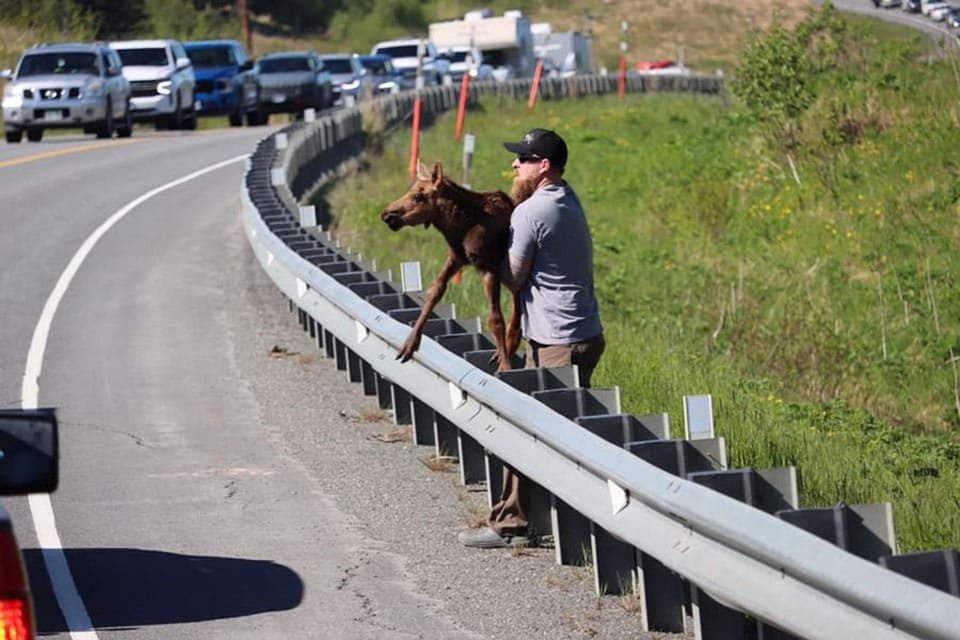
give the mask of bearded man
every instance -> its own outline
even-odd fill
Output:
[[[504,143],[504,147],[516,156],[512,164],[515,174],[511,197],[516,205],[511,217],[508,260],[504,267],[503,281],[513,292],[520,291],[523,335],[527,342],[525,367],[551,367],[578,365],[580,386],[587,388],[605,347],[593,277],[592,239],[583,208],[573,188],[562,178],[569,154],[565,141],[554,131],[536,128],[526,133],[519,143]],[[487,527],[460,532],[459,539],[466,547],[497,548],[528,545],[529,481],[505,464],[502,497],[489,514]]]

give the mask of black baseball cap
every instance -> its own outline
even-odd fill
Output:
[[[548,159],[555,165],[561,168],[565,167],[568,155],[567,146],[564,140],[554,131],[538,128],[534,128],[527,132],[521,141],[516,143],[503,142],[505,149],[518,155],[533,155]]]

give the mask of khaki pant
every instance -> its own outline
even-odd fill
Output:
[[[529,340],[525,364],[526,368],[571,366],[578,365],[580,387],[589,388],[592,374],[600,359],[605,347],[605,338],[601,335],[583,342],[564,345],[543,345]],[[529,480],[504,463],[503,472],[503,490],[499,501],[491,510],[487,524],[500,535],[526,535],[529,522],[526,514],[529,508],[530,485]]]

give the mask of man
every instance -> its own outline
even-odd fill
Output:
[[[553,131],[533,128],[517,143],[504,143],[505,148],[517,156],[511,165],[516,173],[511,196],[517,205],[511,217],[511,238],[503,281],[511,290],[520,292],[523,336],[528,340],[525,367],[550,367],[578,365],[580,385],[589,388],[592,374],[603,352],[605,345],[593,280],[592,241],[584,210],[574,190],[563,178],[568,152],[565,141]],[[500,548],[527,544],[529,481],[505,465],[502,497],[489,514],[487,527],[461,532],[458,539],[466,546],[482,548]]]

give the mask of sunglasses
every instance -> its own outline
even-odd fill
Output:
[[[540,156],[529,154],[521,154],[517,156],[517,161],[522,164],[535,162],[539,162],[542,158]]]

